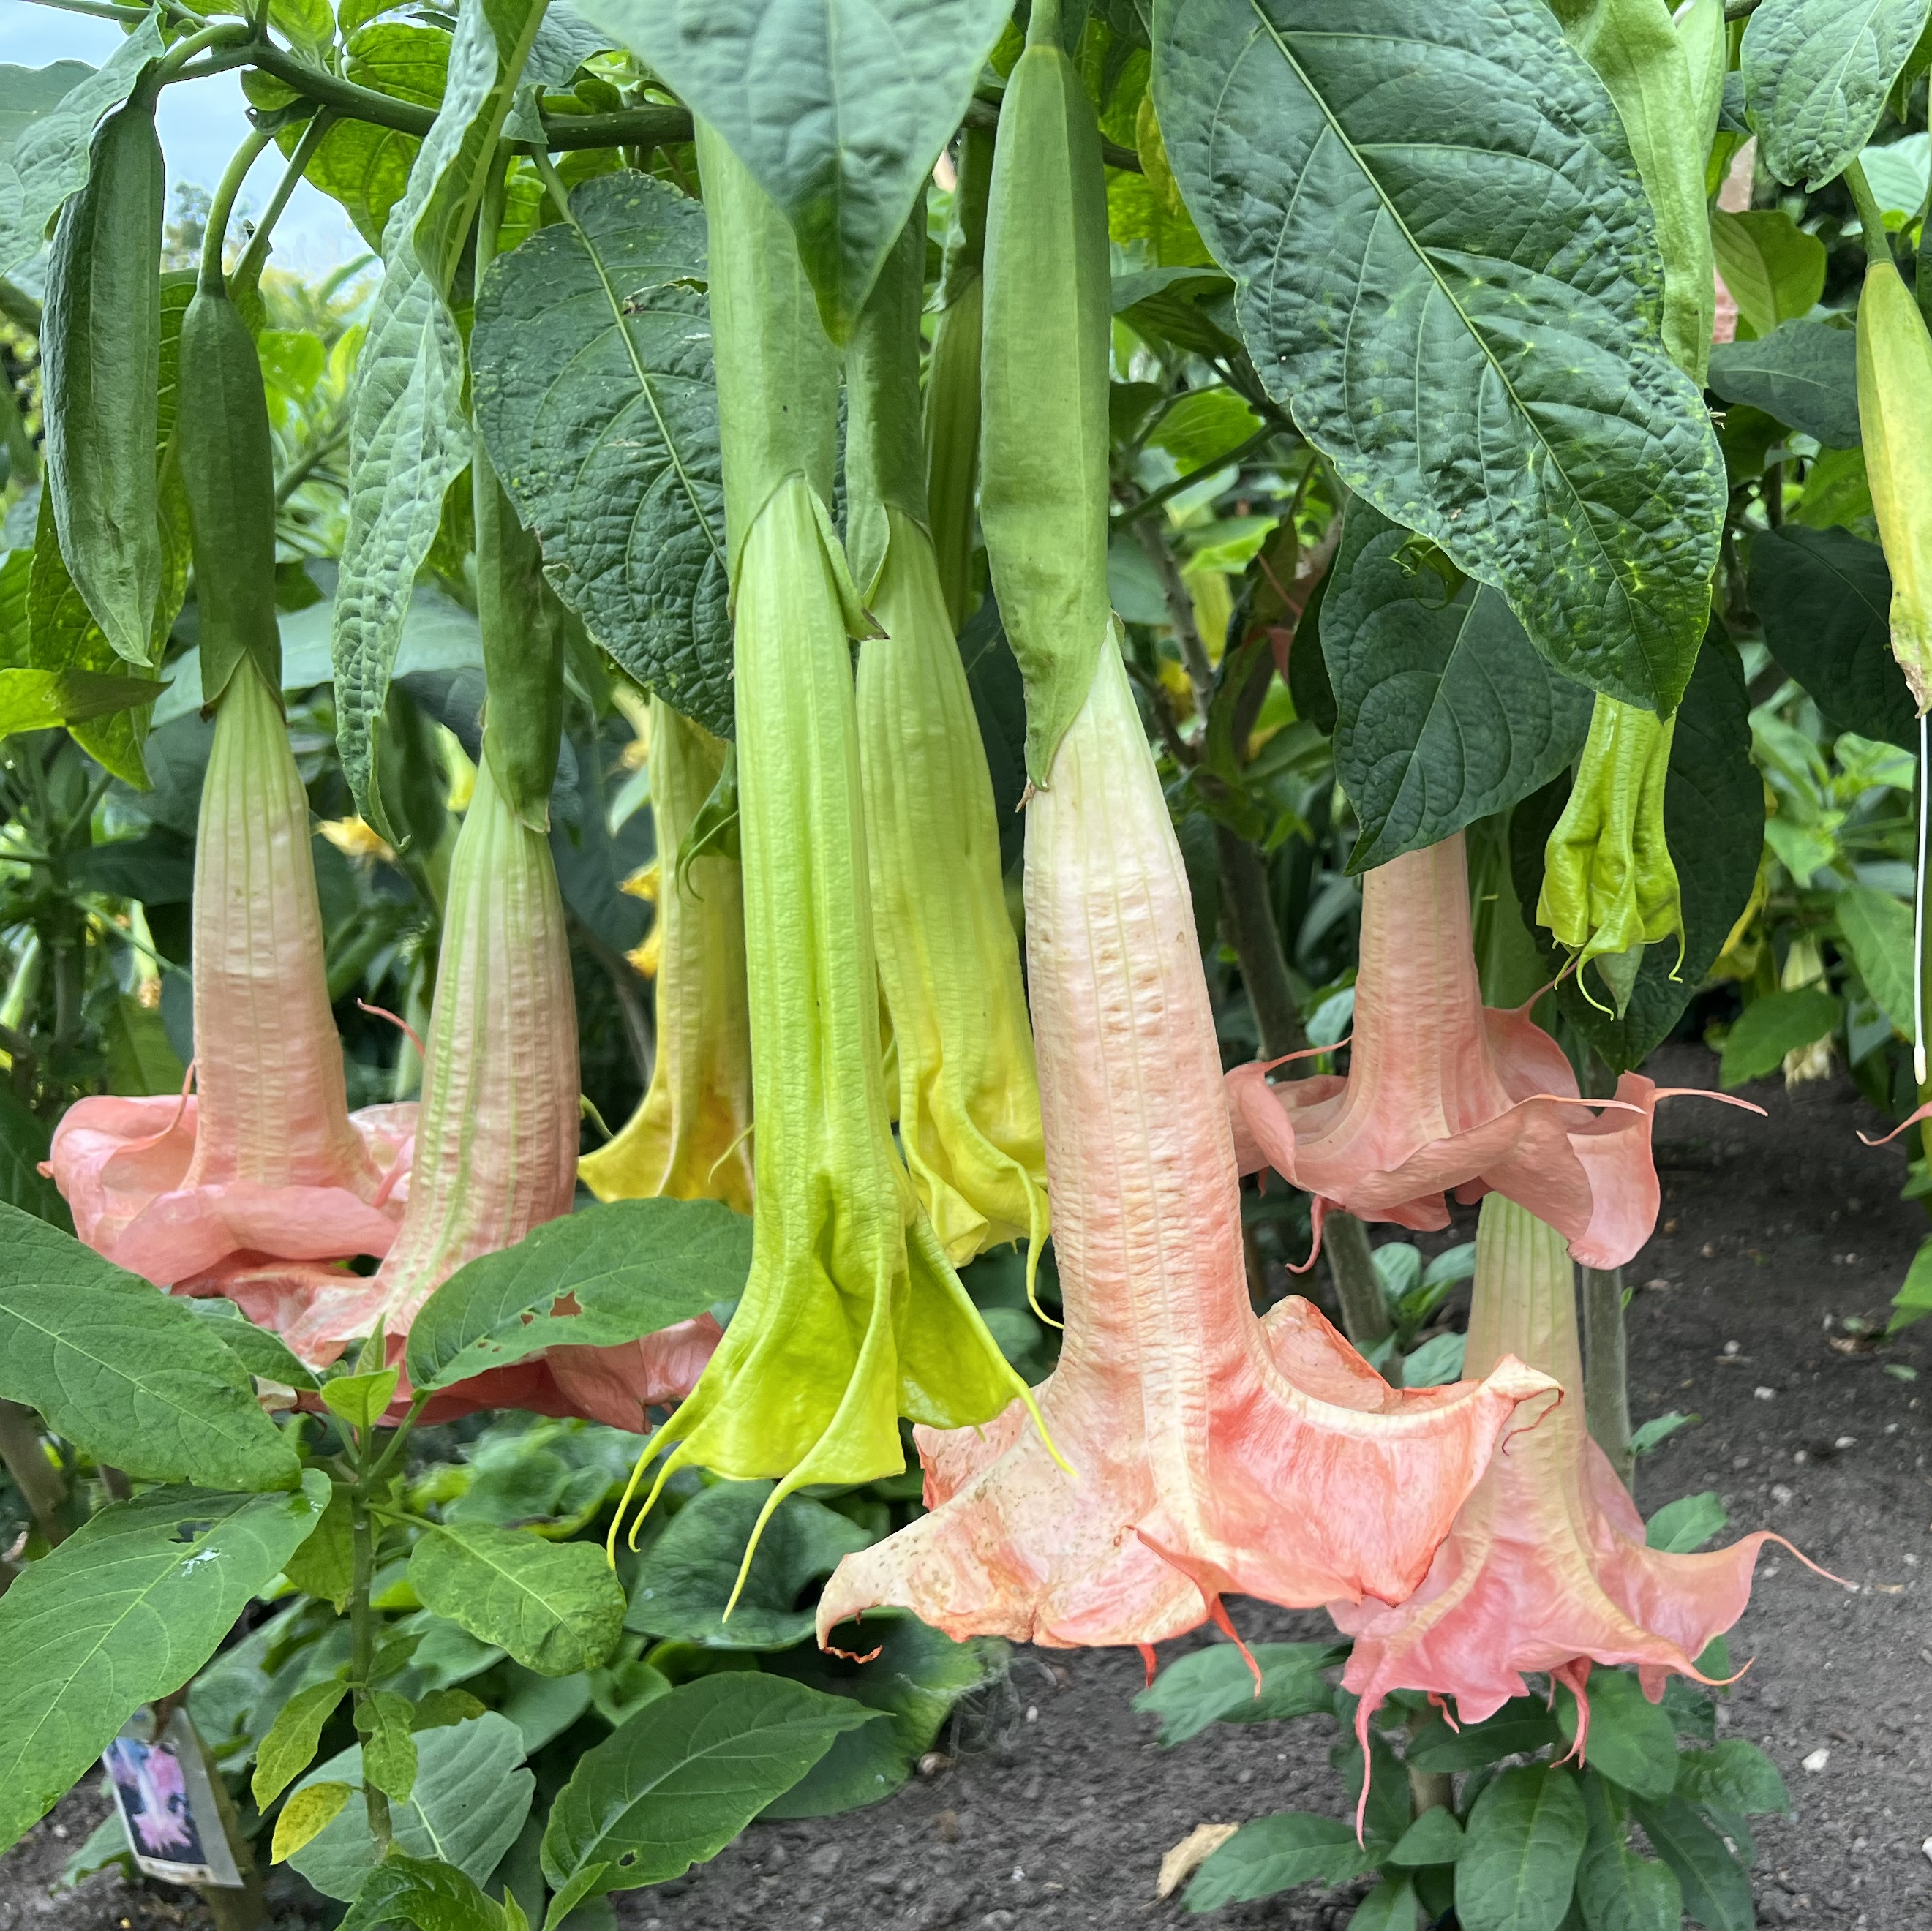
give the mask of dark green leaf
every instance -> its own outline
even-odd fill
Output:
[[[984,64],[1011,11],[1006,0],[877,0],[856,13],[824,0],[742,0],[692,10],[641,0],[578,0],[578,11],[640,56],[677,95],[714,127],[790,222],[828,333],[845,343],[940,149],[957,129]]]
[[[806,1639],[814,1627],[815,1610],[808,1600],[799,1606],[810,1584],[827,1577],[843,1557],[867,1546],[874,1539],[848,1518],[808,1498],[794,1495],[782,1503],[765,1526],[740,1597],[728,1620],[723,1617],[757,1519],[772,1489],[770,1482],[726,1482],[706,1489],[685,1505],[647,1550],[632,1590],[627,1627],[724,1649],[781,1649]]]
[[[993,787],[1003,872],[1010,872],[1022,856],[1025,821],[1020,807],[1027,787],[1024,760],[1025,723],[1023,685],[1018,665],[999,622],[997,607],[989,596],[967,620],[960,633],[959,644]]]
[[[417,136],[346,116],[329,127],[309,164],[306,178],[340,203],[369,246],[380,249],[389,213],[404,194],[421,141]],[[445,28],[384,19],[353,31],[347,37],[346,78],[379,92],[433,109],[441,103],[449,61],[450,34]]]
[[[409,1565],[409,1580],[424,1606],[542,1675],[565,1677],[607,1661],[621,1635],[625,1612],[624,1592],[601,1549],[586,1542],[548,1542],[531,1531],[467,1525],[428,1531],[416,1543]]]
[[[846,1696],[890,1718],[841,1734],[824,1757],[762,1814],[767,1819],[828,1816],[878,1801],[904,1785],[959,1699],[1004,1676],[1009,1657],[1006,1644],[990,1638],[956,1642],[908,1615],[888,1610],[840,1627],[826,1652],[805,1642],[770,1659],[766,1669],[830,1694]]]
[[[1784,210],[1757,210],[1736,213],[1720,210],[1712,214],[1712,241],[1716,263],[1738,307],[1741,334],[1768,337],[1782,323],[1808,315],[1822,294],[1826,270],[1826,250],[1816,236],[1801,229]]]
[[[48,1158],[51,1138],[50,1128],[16,1096],[10,1083],[0,1085],[0,1203],[33,1216],[64,1232],[71,1234],[72,1220],[65,1202],[52,1180],[39,1172],[39,1164]]]
[[[267,1584],[318,1520],[327,1496],[326,1477],[312,1470],[296,1494],[249,1497],[170,1486],[104,1509],[58,1547],[20,1573],[0,1603],[0,1847],[11,1844],[83,1774],[140,1704],[176,1691],[205,1663],[256,1593]]]
[[[1762,159],[1779,181],[1816,188],[1835,178],[1866,144],[1878,122],[1887,91],[1913,50],[1928,19],[1928,0],[1765,0],[1748,21],[1739,53],[1748,117],[1760,139]]]
[[[1696,387],[1668,361],[1660,344],[1662,276],[1654,220],[1609,95],[1540,0],[1480,0],[1449,9],[1396,0],[1334,33],[1331,7],[1310,0],[1162,0],[1156,13],[1155,100],[1173,169],[1216,258],[1238,280],[1241,329],[1262,379],[1352,488],[1388,516],[1432,538],[1468,573],[1502,588],[1539,649],[1573,675],[1630,703],[1672,708],[1682,691],[1704,631],[1726,494],[1723,460]]]
[[[1583,1779],[1589,1837],[1576,1876],[1576,1898],[1587,1931],[1680,1931],[1682,1914],[1682,1894],[1676,1876],[1669,1867],[1641,1856],[1629,1846],[1624,1800],[1598,1775],[1592,1773]]]
[[[751,1262],[751,1221],[714,1201],[655,1198],[614,1202],[544,1224],[516,1245],[469,1263],[448,1279],[418,1312],[409,1336],[406,1360],[412,1384],[419,1393],[440,1388],[554,1345],[616,1345],[637,1339],[742,1294]],[[579,1312],[552,1313],[556,1300],[574,1295]]]
[[[1340,1883],[1372,1867],[1372,1854],[1357,1845],[1353,1822],[1300,1812],[1282,1812],[1245,1824],[1201,1865],[1184,1896],[1187,1909],[1196,1913],[1212,1910],[1230,1903],[1262,1898],[1310,1882]]]
[[[1685,1750],[1679,1758],[1676,1793],[1694,1805],[1713,1805],[1747,1816],[1788,1813],[1791,1809],[1788,1791],[1775,1765],[1756,1745],[1742,1738],[1726,1738],[1710,1750]]]
[[[1348,868],[1356,872],[1447,838],[1477,818],[1508,808],[1569,767],[1583,745],[1592,703],[1586,688],[1552,670],[1538,655],[1500,592],[1466,578],[1451,595],[1437,572],[1408,558],[1413,536],[1358,497],[1352,500],[1321,610],[1320,639],[1336,709],[1336,775],[1356,809],[1361,829]]]
[[[1600,1667],[1592,1671],[1586,1688],[1590,1716],[1582,1757],[1592,1767],[1636,1795],[1656,1798],[1667,1796],[1676,1786],[1678,1769],[1675,1723],[1667,1710],[1646,1699],[1636,1676],[1627,1670]],[[1556,1714],[1566,1743],[1574,1744],[1580,1723],[1577,1697],[1566,1687],[1558,1693]]]
[[[316,1376],[292,1352],[278,1336],[250,1322],[237,1305],[223,1299],[212,1297],[188,1299],[184,1303],[196,1317],[208,1324],[212,1332],[251,1375],[300,1390],[314,1390],[319,1385]]]
[[[1135,1710],[1160,1718],[1157,1741],[1165,1748],[1188,1741],[1216,1721],[1254,1722],[1282,1720],[1328,1710],[1334,1690],[1323,1672],[1346,1658],[1346,1645],[1310,1642],[1254,1645],[1250,1652],[1262,1672],[1259,1690],[1242,1651],[1232,1644],[1214,1644],[1181,1657],[1162,1670],[1152,1684],[1134,1698]]]
[[[1819,985],[1766,994],[1748,1003],[1724,1041],[1720,1064],[1720,1082],[1726,1090],[1774,1072],[1786,1055],[1833,1033],[1844,1016],[1842,1003]]]
[[[1916,750],[1916,708],[1889,643],[1890,577],[1881,547],[1840,529],[1811,529],[1789,524],[1754,536],[1750,551],[1750,601],[1763,621],[1766,642],[1780,667],[1802,685],[1832,728]]]
[[[184,1304],[106,1261],[69,1235],[10,1206],[0,1204],[0,1248],[8,1263],[0,1278],[0,1394],[36,1408],[53,1429],[112,1465],[145,1479],[172,1482],[195,1477],[204,1483],[250,1491],[292,1487],[298,1471],[293,1450],[256,1403],[242,1364]]]
[[[1392,1876],[1384,1879],[1364,1898],[1347,1922],[1347,1931],[1414,1931],[1418,1903],[1413,1884],[1407,1876]]]
[[[469,1722],[423,1731],[415,1736],[418,1770],[410,1798],[392,1810],[396,1848],[409,1858],[448,1862],[480,1884],[489,1877],[522,1828],[533,1796],[535,1777],[520,1765],[524,1753],[520,1732],[501,1714],[492,1711]],[[376,1860],[360,1797],[287,1861],[325,1896],[344,1900],[356,1898]],[[302,1780],[297,1792],[325,1782],[362,1785],[363,1751],[358,1745],[328,1760]]]
[[[1681,1797],[1674,1796],[1656,1804],[1638,1799],[1632,1804],[1634,1814],[1656,1852],[1675,1874],[1680,1886],[1684,1912],[1707,1931],[1751,1931],[1757,1921],[1748,1876],[1720,1837]]]
[[[1440,1713],[1432,1713],[1414,1731],[1405,1760],[1414,1768],[1430,1773],[1449,1773],[1476,1768],[1512,1755],[1535,1751],[1557,1741],[1558,1733],[1554,1718],[1540,1699],[1522,1697],[1513,1699],[1481,1723],[1463,1725],[1460,1731],[1452,1730]]]
[[[1423,1813],[1397,1841],[1385,1861],[1399,1866],[1412,1867],[1451,1864],[1459,1861],[1466,1847],[1466,1834],[1451,1810],[1438,1804]]]
[[[703,1677],[658,1699],[580,1760],[552,1808],[542,1846],[543,1876],[560,1893],[549,1922],[556,1921],[565,1887],[589,1882],[578,1897],[664,1882],[714,1856],[767,1805],[796,1783],[844,1732],[878,1720],[878,1713],[774,1676],[752,1672]]]
[[[417,1931],[495,1931],[504,1924],[504,1912],[466,1872],[440,1861],[397,1855],[377,1867],[362,1885],[340,1924],[340,1931],[397,1931],[398,1927],[415,1927]]]
[[[1503,1771],[1479,1795],[1467,1822],[1466,1849],[1456,1868],[1456,1912],[1464,1931],[1557,1931],[1570,1907],[1577,1867],[1586,1840],[1584,1801],[1576,1778],[1565,1770],[1538,1765]]]
[[[593,637],[632,676],[718,736],[730,736],[734,727],[719,448],[706,298],[705,223],[701,205],[650,176],[623,171],[583,182],[570,196],[570,219],[551,223],[493,265],[479,301],[471,346],[477,423],[504,487],[543,544],[550,580]]]
[[[1726,1526],[1729,1516],[1714,1492],[1705,1492],[1677,1499],[1657,1510],[1647,1525],[1646,1539],[1649,1546],[1669,1552],[1682,1554],[1695,1552]]]
[[[1856,388],[1856,341],[1852,331],[1805,319],[1784,322],[1760,340],[1719,344],[1712,349],[1708,386],[1727,401],[1754,406],[1829,447],[1850,449],[1861,442]]]

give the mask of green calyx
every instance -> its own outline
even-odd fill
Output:
[[[1675,936],[1682,950],[1684,934],[1678,883],[1664,831],[1664,803],[1675,721],[1599,696],[1568,802],[1549,840],[1536,918],[1574,955],[1584,994],[1600,1006],[1582,974],[1593,964],[1619,1015],[1627,1003],[1645,946]]]

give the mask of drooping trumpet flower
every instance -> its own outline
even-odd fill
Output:
[[[1550,838],[1537,918],[1575,958],[1580,986],[1594,1000],[1582,974],[1594,963],[1619,1012],[1627,1003],[1646,945],[1675,937],[1682,951],[1683,926],[1678,882],[1664,830],[1664,796],[1675,721],[1599,695],[1569,800]]]
[[[867,607],[884,634],[862,643],[856,678],[858,739],[878,970],[894,1035],[900,1144],[916,1192],[950,1260],[960,1265],[996,1245],[1027,1240],[1030,1278],[1048,1222],[1035,1060],[1015,935],[1005,904],[992,781],[929,532],[920,435],[919,335],[926,229],[922,201],[884,268],[860,324],[849,368],[847,475],[854,559]]]
[[[272,1258],[310,1263],[388,1252],[402,1209],[415,1107],[392,1105],[349,1114],[341,1048],[327,998],[322,926],[310,848],[308,800],[289,745],[278,694],[250,655],[243,655],[222,689],[200,802],[194,899],[193,973],[196,1050],[191,1096],[92,1096],[76,1102],[56,1129],[49,1164],[82,1239],[110,1260],[165,1287],[188,1283],[220,1267]]]
[[[1350,1072],[1268,1085],[1262,1063],[1236,1068],[1226,1082],[1243,1172],[1268,1165],[1315,1197],[1316,1229],[1330,1208],[1424,1230],[1448,1225],[1448,1191],[1467,1204],[1492,1189],[1541,1215],[1564,1232],[1578,1261],[1600,1269],[1618,1266],[1633,1258],[1653,1229],[1660,1199],[1649,1135],[1656,1102],[1675,1093],[1634,1072],[1621,1077],[1613,1101],[1581,1102],[1574,1074],[1562,1051],[1522,1009],[1503,1012],[1482,1006],[1472,940],[1463,838],[1460,834],[1366,873]]]
[[[1046,1429],[1076,1472],[1058,1467],[1017,1403],[986,1430],[918,1431],[930,1514],[840,1565],[819,1606],[819,1633],[878,1604],[899,1604],[955,1637],[992,1633],[1054,1646],[1156,1642],[1220,1615],[1223,1592],[1306,1606],[1330,1589],[1396,1602],[1414,1587],[1520,1403],[1551,1393],[1546,1378],[1504,1361],[1479,1387],[1392,1390],[1306,1301],[1292,1298],[1258,1322],[1248,1302],[1234,1156],[1214,1030],[1179,847],[1118,651],[1112,643],[1027,820],[1027,931],[1066,1331],[1058,1369],[1038,1393]]]
[[[836,429],[836,360],[820,330],[788,227],[716,132],[700,124],[729,538],[734,587],[736,700],[748,979],[758,1111],[754,1259],[743,1297],[703,1378],[662,1432],[671,1444],[646,1507],[673,1468],[694,1462],[731,1478],[778,1478],[758,1527],[787,1494],[810,1482],[864,1480],[903,1468],[898,1417],[960,1426],[987,1421],[1028,1391],[996,1348],[949,1264],[892,1142],[880,1063],[878,986],[848,637],[866,628],[826,511]]]
[[[656,921],[656,1054],[650,1087],[630,1120],[610,1143],[579,1162],[578,1174],[600,1200],[661,1197],[719,1199],[742,1213],[750,1212],[752,1192],[751,1056],[746,990],[742,889],[739,863],[721,854],[699,854],[686,869],[677,862],[686,836],[722,768],[727,747],[656,697],[650,709],[648,756],[659,868]]]
[[[1747,1604],[1757,1552],[1777,1535],[1760,1531],[1720,1552],[1681,1555],[1650,1549],[1635,1504],[1589,1433],[1583,1406],[1572,1266],[1560,1233],[1512,1201],[1496,1195],[1483,1201],[1466,1360],[1468,1372],[1518,1357],[1562,1384],[1564,1402],[1496,1456],[1415,1594],[1397,1606],[1331,1604],[1334,1620],[1356,1640],[1342,1681],[1360,1699],[1356,1729],[1364,1740],[1371,1714],[1391,1690],[1411,1689],[1454,1699],[1460,1721],[1479,1723],[1526,1688],[1525,1672],[1545,1672],[1573,1690],[1580,1705],[1579,1753],[1587,1755],[1587,1681],[1592,1663],[1636,1666],[1645,1693],[1654,1702],[1672,1672],[1703,1681],[1696,1660],[1712,1639],[1733,1626]]]

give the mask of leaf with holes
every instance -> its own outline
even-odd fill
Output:
[[[1502,589],[1537,646],[1567,673],[1627,702],[1669,710],[1683,692],[1705,628],[1726,493],[1723,460],[1698,388],[1665,356],[1660,334],[1663,280],[1654,222],[1610,97],[1540,0],[1477,0],[1449,9],[1416,0],[1375,0],[1352,9],[1346,34],[1320,0],[1160,0],[1155,10],[1155,100],[1174,171],[1215,257],[1237,280],[1241,330],[1262,379],[1352,488],[1388,516],[1432,538],[1466,572]]]
[[[730,736],[734,723],[723,502],[706,277],[706,224],[701,205],[648,175],[625,171],[584,181],[570,196],[570,219],[552,223],[493,264],[479,299],[471,346],[476,420],[494,466],[526,524],[540,535],[550,580],[593,637],[633,676],[717,735]]]

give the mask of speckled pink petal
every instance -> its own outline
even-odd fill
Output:
[[[953,1636],[993,1633],[1052,1645],[1152,1643],[1200,1624],[1227,1591],[1305,1606],[1334,1581],[1348,1594],[1397,1600],[1414,1587],[1520,1401],[1549,1396],[1547,1380],[1507,1363],[1480,1387],[1392,1391],[1306,1303],[1291,1302],[1262,1324],[1250,1312],[1243,1258],[1234,1154],[1185,877],[1166,805],[1118,652],[1111,646],[1028,821],[1028,938],[1056,1246],[1067,1322],[1058,1368],[1038,1393],[1047,1431],[1076,1473],[1058,1468],[1017,1405],[983,1430],[917,1431],[932,1513],[840,1565],[820,1603],[819,1632],[875,1605],[898,1604]]]

